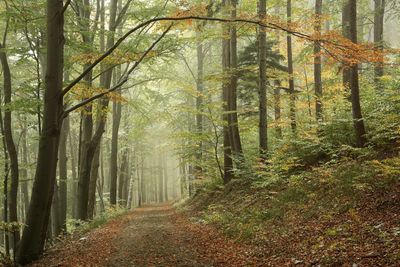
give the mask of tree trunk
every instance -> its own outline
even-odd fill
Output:
[[[128,162],[128,149],[125,149],[122,156],[120,170],[119,174],[118,189],[118,203],[121,207],[125,207],[126,205],[126,200],[124,197],[124,187],[126,186],[126,182]]]
[[[110,8],[109,29],[110,33],[107,37],[107,48],[111,47],[114,43],[115,32],[116,28],[116,16],[118,4],[118,0],[112,0]],[[117,170],[116,159],[112,159],[110,163],[110,201],[111,206],[117,204]],[[114,138],[115,134],[115,129],[117,125],[114,125],[114,108],[113,113],[112,141],[111,148],[112,146],[111,155],[112,158],[115,154],[115,150],[112,149],[117,149],[117,143],[112,144],[118,140]],[[104,88],[110,88],[112,76],[112,70],[108,70],[104,75]],[[111,165],[111,164],[115,163],[115,165]],[[107,104],[108,107],[108,101]],[[118,134],[118,129],[117,132]]]
[[[279,80],[275,80],[275,82],[274,82],[276,87],[274,90],[274,117],[276,125],[275,127],[276,129],[276,135],[278,139],[282,139],[283,135],[282,133],[281,122],[281,99],[280,88],[281,84]]]
[[[259,48],[259,102],[259,146],[260,158],[265,159],[268,151],[267,120],[267,79],[266,75],[267,67],[267,44],[266,33],[264,28],[260,26],[259,29],[259,38],[258,42]],[[259,0],[259,19],[263,21],[266,17],[266,0]]]
[[[24,127],[22,137],[22,162],[23,166],[21,169],[21,179],[22,177],[21,186],[23,196],[24,210],[25,217],[23,218],[23,222],[25,222],[29,206],[29,195],[28,168],[28,155],[27,134],[27,127],[26,118],[24,118]]]
[[[93,219],[96,209],[96,196],[97,182],[99,174],[100,158],[100,144],[99,144],[96,149],[91,168],[90,179],[89,189],[88,210],[88,217],[89,219]]]
[[[146,191],[146,180],[144,178],[144,156],[142,152],[141,157],[141,161],[140,166],[141,164],[140,172],[141,172],[140,176],[141,184],[141,204],[147,203],[147,195],[148,195]]]
[[[125,165],[124,174],[124,185],[122,191],[122,196],[121,196],[123,207],[125,208],[127,207],[128,193],[130,184],[131,174],[131,158],[128,152],[127,153],[127,160]]]
[[[374,40],[375,48],[377,48],[381,53],[383,50],[383,44],[384,24],[385,2],[385,0],[374,0],[375,5],[374,22]],[[381,62],[375,64],[375,81],[377,85],[377,89],[378,88],[382,89],[380,85],[379,86],[380,80],[380,78],[384,75],[383,62],[384,58],[381,58]]]
[[[4,43],[0,45],[0,59],[3,71],[3,80],[4,102],[5,109],[4,112],[4,137],[5,139],[7,152],[9,157],[11,174],[10,189],[8,194],[9,216],[9,222],[14,223],[18,222],[18,204],[17,206],[18,198],[19,170],[18,159],[18,155],[15,144],[13,139],[12,126],[12,110],[11,112],[12,90],[11,75],[7,56],[5,50],[5,45]],[[16,251],[16,246],[19,241],[20,237],[20,233],[18,230],[12,233],[12,242],[14,254]]]
[[[233,171],[232,148],[230,130],[229,122],[230,122],[228,114],[230,110],[229,104],[230,94],[230,83],[227,79],[226,76],[230,67],[230,41],[226,39],[226,36],[229,36],[229,26],[224,24],[223,28],[222,53],[222,69],[224,74],[223,77],[222,92],[223,107],[224,113],[223,118],[224,124],[223,131],[224,143],[223,141],[224,152],[224,183],[226,184],[230,182],[233,177]],[[189,178],[189,196],[191,196],[191,192],[190,175]],[[223,1],[224,8],[227,8],[227,0]]]
[[[167,201],[168,201],[169,198],[168,193],[168,168],[167,163],[165,159],[164,154],[162,158],[163,164],[163,172],[164,182],[163,180],[164,188],[164,200]]]
[[[77,212],[77,219],[86,220],[87,216],[87,211],[90,179],[91,163],[92,158],[90,158],[88,151],[91,143],[93,132],[92,104],[87,105],[81,113],[82,119],[82,134],[80,139],[81,141],[81,149],[79,167],[78,179]],[[90,72],[84,79],[85,82],[90,88],[91,84],[92,76]]]
[[[96,149],[100,142],[105,129],[106,119],[106,115],[102,111],[98,121],[96,130],[88,145],[83,149],[82,154],[80,174],[79,182],[78,199],[79,197],[78,206],[78,215],[79,219],[86,220],[88,215],[89,188],[90,178],[90,174],[92,167],[93,160],[95,153]],[[115,28],[116,13],[118,0],[111,1],[109,29],[111,33],[110,33],[107,39],[107,47],[110,48],[114,44]],[[110,88],[111,84],[112,72],[112,68],[104,73],[104,78],[100,79],[105,83],[101,86],[105,88]],[[99,110],[103,110],[108,107],[109,101],[106,97],[99,100]]]
[[[105,204],[103,195],[104,191],[105,178],[104,167],[103,153],[104,152],[100,151],[100,179],[98,179],[97,186],[98,195],[100,200],[100,211],[102,214],[105,210]]]
[[[343,5],[342,14],[342,35],[346,38],[351,39],[350,32],[350,6],[348,1],[345,1]],[[350,88],[351,72],[350,68],[346,65],[348,64],[343,64],[342,69],[343,67],[343,87],[347,90],[345,91],[350,91],[349,88]]]
[[[293,61],[292,36],[289,32],[287,35],[287,53],[289,82],[290,104],[290,114],[291,128],[293,133],[297,132],[296,131],[297,126],[296,117],[296,98],[295,91],[294,76]],[[292,2],[291,0],[287,0],[287,20],[288,24],[292,24]]]
[[[68,168],[67,164],[68,160],[67,153],[67,140],[69,133],[70,124],[69,117],[66,117],[63,122],[60,138],[59,157],[59,200],[61,231],[66,233],[67,227],[66,229],[67,207],[67,183],[68,173],[67,175]]]
[[[38,258],[43,251],[47,228],[50,215],[50,211],[56,175],[58,152],[59,138],[61,122],[60,120],[63,106],[61,95],[63,79],[64,24],[63,4],[63,0],[47,0],[47,67],[45,83],[45,97],[42,132],[39,142],[39,147],[36,170],[32,191],[32,195],[26,223],[27,227],[24,228],[17,255],[17,262],[20,264],[26,264]]]
[[[121,118],[121,103],[113,102],[113,113],[112,134],[111,145],[110,168],[110,205],[117,205],[117,188],[118,166],[118,135]]]
[[[237,45],[237,30],[235,24],[232,24],[230,28],[230,77],[230,92],[228,102],[228,106],[230,110],[228,117],[230,127],[231,143],[233,155],[240,157],[241,161],[243,158],[243,153],[240,135],[238,122],[237,101],[238,72]],[[231,19],[237,19],[237,0],[230,0],[231,8]]]
[[[52,203],[51,212],[51,228],[48,230],[51,231],[51,237],[58,237],[61,233],[62,231],[61,226],[61,220],[60,222],[61,215],[60,210],[61,212],[60,202],[59,191],[59,187],[56,182],[54,186],[54,191]]]
[[[127,180],[128,186],[127,200],[127,204],[126,208],[129,210],[130,210],[132,206],[132,202],[134,190],[134,185],[136,180],[137,184],[136,182],[136,188],[139,197],[139,194],[139,177],[136,175],[137,171],[137,164],[136,151],[136,147],[133,156],[134,157],[130,160],[131,162],[130,166],[127,167],[130,169],[129,173],[128,182]],[[138,202],[137,205],[139,202],[139,198],[138,196],[137,201]]]
[[[78,214],[77,209],[78,205],[78,201],[77,197],[78,193],[78,177],[77,172],[79,172],[79,165],[77,165],[77,158],[79,158],[80,152],[80,142],[76,142],[75,134],[71,134],[74,133],[72,127],[69,133],[69,152],[71,159],[71,165],[70,167],[72,172],[73,184],[71,192],[72,198],[73,199],[72,204],[72,214],[73,218],[78,218]],[[75,143],[79,143],[77,146]],[[78,147],[78,149],[75,148]]]
[[[165,187],[163,176],[163,172],[162,157],[161,153],[159,153],[158,158],[158,164],[157,170],[158,168],[158,175],[157,173],[158,179],[158,202],[164,202],[164,185]]]
[[[322,84],[322,66],[321,47],[320,42],[316,41],[314,44],[314,75],[315,93],[316,101],[315,105],[316,113],[316,118],[317,122],[323,121],[322,100],[322,89],[323,91]],[[315,33],[319,35],[321,34],[321,27],[322,5],[322,0],[316,0],[315,9],[315,16],[316,20],[315,29]]]
[[[353,120],[356,138],[356,143],[358,147],[364,147],[366,143],[366,133],[363,116],[362,116],[360,100],[359,83],[358,64],[353,64],[351,67],[351,81],[350,85],[351,93],[351,100],[352,106]],[[349,0],[350,14],[350,35],[352,43],[357,43],[357,0]]]
[[[203,144],[202,140],[203,128],[203,109],[202,105],[203,105],[204,81],[204,50],[202,42],[200,38],[200,34],[201,33],[197,32],[197,79],[196,84],[197,88],[196,105],[196,124],[198,139],[198,147],[196,153],[196,161],[195,174],[197,177],[201,176],[202,170],[201,164],[202,158],[202,154]]]
[[[8,153],[6,147],[6,141],[5,139],[4,128],[2,111],[0,108],[0,123],[2,138],[3,147],[4,161],[4,171],[3,192],[3,220],[6,224],[7,223],[9,218],[8,213],[9,206],[8,205],[8,188],[9,176]],[[10,249],[9,234],[8,232],[4,230],[4,246],[6,255],[9,256],[10,254]]]
[[[90,149],[93,132],[93,107],[91,103],[87,104],[81,112],[81,118],[80,147],[80,155],[78,177],[77,214],[77,219],[83,220],[87,220],[87,214],[90,178],[91,164],[92,159],[88,154],[88,150]],[[86,49],[90,52],[90,49],[93,45],[93,39],[91,32],[91,11],[92,13],[91,2],[88,0],[83,0],[78,6],[80,24],[79,22],[82,39]],[[92,70],[84,77],[83,82],[89,91],[92,86]],[[86,70],[91,64],[85,64],[83,70]]]

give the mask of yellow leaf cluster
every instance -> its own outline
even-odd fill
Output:
[[[72,99],[72,100],[81,101],[84,99],[87,99],[99,94],[106,92],[107,92],[107,89],[99,87],[95,87],[89,86],[83,83],[80,83],[75,86],[72,89],[69,93]],[[126,98],[125,98],[118,92],[111,92],[107,94],[106,94],[105,98],[106,97],[112,101],[116,102],[125,103],[127,102]]]

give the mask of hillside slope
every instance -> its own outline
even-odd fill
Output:
[[[236,180],[226,186],[216,186],[199,190],[195,197],[186,204],[185,209],[197,222],[216,226],[227,235],[241,243],[251,244],[257,257],[262,258],[267,266],[382,266],[400,266],[400,157],[392,157],[378,160],[348,159],[317,167],[271,182],[264,181]]]

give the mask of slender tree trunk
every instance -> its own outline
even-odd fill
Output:
[[[67,203],[67,188],[68,168],[67,164],[68,160],[67,153],[67,140],[69,133],[70,124],[69,117],[64,119],[63,123],[60,137],[59,158],[59,198],[60,206],[59,204],[60,211],[60,215],[61,231],[66,233]]]
[[[351,96],[353,119],[357,146],[361,147],[365,146],[366,142],[366,133],[363,116],[362,115],[360,100],[359,83],[358,64],[353,64],[351,67],[351,81],[350,85],[351,89]],[[357,43],[357,0],[349,0],[350,12],[350,33],[352,43]]]
[[[316,103],[315,104],[316,114],[316,118],[317,122],[323,121],[322,98],[323,89],[322,84],[322,65],[321,48],[320,44],[317,40],[314,44],[314,78]],[[321,34],[321,27],[322,5],[322,0],[316,0],[315,9],[316,24],[315,25],[315,33],[319,35]]]
[[[348,1],[345,1],[343,5],[342,14],[342,35],[346,38],[351,39],[350,32],[350,6]],[[347,90],[345,91],[350,91],[349,88],[350,88],[351,72],[350,68],[346,65],[348,64],[343,64],[342,69],[343,67],[343,87]]]
[[[98,145],[96,149],[91,168],[92,166],[90,177],[89,191],[88,208],[88,218],[91,219],[94,217],[96,208],[96,194],[97,182],[99,174],[100,158],[100,145]]]
[[[102,177],[102,183],[98,178],[99,174],[100,160],[100,149],[101,143],[99,143],[95,151],[94,157],[92,163],[90,174],[89,192],[88,207],[88,218],[92,220],[95,215],[96,209],[96,188],[100,199],[100,209],[102,213],[105,210],[103,197],[104,183],[104,174]],[[105,28],[105,4],[104,0],[102,0],[98,3],[98,7],[100,7],[100,50],[103,54],[105,51],[105,34],[104,36]],[[97,124],[97,129],[100,120],[102,119],[101,112],[103,112],[99,107],[98,111]],[[102,75],[101,79],[101,83],[104,83],[104,78]],[[101,71],[104,71],[104,67],[101,65]],[[102,172],[104,167],[102,163]]]
[[[88,152],[90,148],[93,134],[93,107],[91,103],[84,107],[81,113],[81,118],[80,147],[80,154],[78,178],[77,213],[77,219],[83,220],[87,220],[87,214],[90,178],[91,164],[92,158],[90,157]],[[93,38],[91,32],[91,15],[92,9],[90,0],[83,0],[78,5],[79,17],[81,28],[81,34],[83,42],[89,53],[93,44]],[[83,82],[89,91],[92,86],[92,70],[84,77]],[[86,63],[83,69],[85,70],[91,65]]]
[[[293,133],[297,132],[296,131],[297,126],[296,117],[296,97],[295,93],[294,74],[293,62],[292,35],[288,33],[287,36],[287,53],[289,82],[290,104],[290,114],[291,128]],[[291,0],[287,0],[287,20],[288,24],[292,24],[292,2]]]
[[[87,216],[87,210],[89,190],[90,176],[90,172],[91,170],[90,165],[92,160],[88,154],[89,146],[90,148],[93,132],[92,105],[89,104],[84,110],[81,114],[82,118],[82,126],[81,147],[80,160],[79,164],[77,200],[77,219],[86,220]],[[88,74],[84,79],[89,88],[91,85],[92,74]]]
[[[230,110],[229,104],[230,92],[230,83],[227,79],[226,76],[230,67],[230,43],[229,39],[226,39],[226,36],[229,36],[229,25],[223,25],[223,30],[222,51],[222,68],[224,75],[222,89],[223,93],[222,94],[223,105],[224,113],[223,118],[224,124],[223,131],[224,143],[223,141],[224,153],[224,183],[226,184],[230,182],[233,177],[233,171],[232,148],[230,130],[229,122],[230,122],[228,114]],[[224,0],[223,3],[224,8],[227,8],[227,1],[229,0]],[[189,196],[191,196],[191,186],[189,183]],[[190,174],[190,168],[189,171]]]
[[[28,154],[27,133],[27,129],[26,116],[24,119],[24,127],[22,137],[22,162],[23,166],[21,169],[21,179],[22,177],[21,186],[23,196],[24,210],[25,218],[24,216],[23,222],[25,222],[29,206],[29,191],[28,170]]]
[[[118,188],[118,203],[121,207],[125,207],[126,206],[126,202],[124,198],[124,188],[126,185],[126,181],[127,171],[126,173],[128,162],[128,153],[129,153],[128,149],[125,149],[122,155],[122,157],[119,175]]]
[[[105,179],[104,166],[103,153],[104,152],[100,151],[100,179],[98,179],[97,186],[98,195],[100,200],[100,210],[102,214],[105,210],[105,204],[103,195],[104,191],[104,183]]]
[[[199,141],[198,142],[198,146],[196,154],[196,161],[197,161],[195,169],[195,173],[196,177],[201,176],[202,170],[201,164],[202,158],[203,143],[201,139],[202,139],[203,129],[203,109],[202,105],[203,105],[204,81],[204,50],[202,41],[200,38],[200,34],[201,33],[197,32],[197,79],[196,84],[197,88],[196,105],[197,114],[196,112],[196,123],[197,133]]]
[[[47,67],[45,85],[45,98],[42,133],[39,142],[39,150],[37,159],[37,163],[30,205],[26,223],[20,243],[17,255],[17,262],[20,264],[26,264],[39,257],[43,251],[50,214],[50,211],[56,177],[56,173],[58,153],[59,138],[61,122],[60,120],[63,106],[61,95],[63,78],[64,25],[63,0],[47,0]]]
[[[131,174],[131,162],[130,164],[131,158],[129,154],[129,150],[128,149],[126,163],[123,171],[124,173],[123,178],[124,176],[124,181],[121,198],[122,201],[121,202],[124,208],[128,207],[127,206],[128,194],[130,184]]]
[[[12,110],[11,112],[12,91],[11,74],[10,70],[7,56],[5,50],[5,44],[0,44],[0,59],[3,71],[3,80],[4,102],[5,107],[4,114],[4,136],[6,144],[6,147],[9,158],[10,164],[11,178],[10,189],[8,194],[9,216],[9,222],[14,223],[18,222],[18,194],[19,174],[18,155],[15,144],[13,139],[12,126]],[[15,254],[17,244],[20,238],[20,234],[19,230],[12,233],[12,242],[14,254]]]
[[[267,68],[267,44],[266,33],[264,28],[260,26],[259,29],[259,38],[258,36],[259,51],[258,56],[259,54],[259,145],[260,157],[264,159],[266,158],[266,153],[268,152],[267,117],[267,78],[266,74]],[[259,19],[262,20],[266,18],[266,0],[259,0]]]
[[[118,4],[118,0],[112,0],[110,8],[109,29],[110,33],[107,37],[107,48],[111,47],[114,43],[115,34],[116,28],[116,16]],[[116,162],[118,162],[114,159],[110,162],[110,205],[117,205],[117,167]],[[114,108],[113,113],[112,141],[111,148],[112,146],[111,155],[112,159],[115,154],[115,149],[118,149],[118,143],[112,143],[114,142],[118,142],[115,135],[115,128],[118,135],[119,122],[117,128],[114,124]],[[104,75],[104,88],[110,88],[112,77],[112,70],[108,70]],[[111,165],[111,164],[115,163],[115,165]],[[108,105],[108,101],[106,104]]]
[[[3,147],[4,161],[4,171],[3,192],[3,220],[6,224],[7,223],[9,219],[8,212],[9,207],[8,204],[8,190],[9,174],[8,153],[6,147],[6,143],[4,131],[4,125],[3,120],[2,109],[0,109],[0,123],[2,138]],[[6,255],[9,256],[10,254],[10,247],[9,234],[8,232],[4,230],[4,246]]]
[[[137,197],[137,203],[135,203],[140,205],[139,198],[139,182],[140,184],[139,177],[136,175],[137,171],[137,164],[136,151],[136,147],[134,151],[133,157],[131,160],[130,166],[127,167],[130,169],[128,179],[128,183],[127,204],[126,209],[130,210],[132,206],[132,202],[134,190],[135,182],[136,180],[136,189],[138,194]]]
[[[385,3],[386,5],[385,0],[374,0],[375,5],[374,22],[374,42],[375,46],[378,50],[382,52],[383,50],[383,43],[384,25]],[[377,89],[378,88],[382,89],[380,85],[379,87],[380,79],[384,74],[383,63],[384,58],[381,58],[382,63],[380,62],[375,64],[375,81],[377,85]]]
[[[144,175],[144,157],[142,152],[141,157],[141,164],[140,162],[141,168],[140,167],[141,175],[140,173],[141,181],[141,190],[142,202],[141,204],[147,203],[147,198],[146,185],[146,181]]]
[[[158,158],[158,162],[157,166],[158,172],[157,176],[158,178],[158,201],[160,202],[164,202],[164,189],[163,189],[165,185],[164,183],[163,176],[162,156],[161,153],[159,153]]]
[[[274,89],[274,111],[275,129],[276,136],[278,139],[282,139],[283,137],[282,129],[281,124],[281,80],[277,77],[274,81],[275,88]],[[278,31],[276,32],[277,38],[277,42],[280,42],[280,32]],[[280,8],[276,8],[276,13],[280,12]],[[280,64],[280,59],[278,63]]]
[[[73,133],[73,129],[71,127],[71,130],[68,135],[69,135],[69,154],[71,159],[71,163],[70,167],[72,172],[73,184],[71,192],[72,198],[73,199],[72,204],[72,214],[73,218],[78,218],[77,214],[78,214],[77,210],[78,202],[77,198],[78,192],[78,177],[77,172],[80,172],[76,169],[78,169],[77,160],[76,158],[79,158],[80,150],[78,144],[78,150],[74,149],[76,148],[76,143],[80,143],[81,142],[76,142],[75,134],[71,134]]]
[[[276,135],[278,139],[282,139],[283,135],[282,133],[281,122],[281,99],[280,88],[281,84],[279,80],[275,80],[275,82],[274,82],[276,87],[274,90],[274,117],[276,125],[275,127],[276,129]]]
[[[164,183],[163,181],[164,187],[164,200],[167,201],[169,200],[168,191],[168,182],[169,184],[168,177],[168,168],[167,163],[165,159],[164,155],[162,156],[163,164],[163,171]]]
[[[232,147],[232,151],[235,156],[240,156],[241,159],[243,159],[243,153],[241,141],[238,121],[237,102],[238,70],[237,47],[237,30],[235,24],[232,24],[230,28],[230,76],[230,94],[229,101],[228,105],[230,110],[230,114],[228,116],[230,128],[230,133],[232,141],[231,143]],[[231,8],[231,19],[237,19],[237,4],[238,0],[230,0]]]
[[[51,240],[53,237],[57,237],[61,234],[62,230],[61,227],[62,227],[60,219],[61,217],[61,212],[60,214],[61,209],[60,202],[59,189],[59,185],[57,185],[57,181],[54,186],[54,190],[52,203],[51,212],[51,229],[48,230],[51,231]]]
[[[118,166],[118,135],[121,118],[121,103],[113,102],[113,113],[112,134],[111,145],[110,168],[110,205],[117,205],[117,188]]]

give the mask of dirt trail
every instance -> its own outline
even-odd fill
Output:
[[[115,242],[119,244],[119,248],[109,261],[107,266],[207,266],[213,266],[213,261],[205,258],[197,251],[191,248],[191,243],[196,242],[196,238],[190,233],[185,231],[174,219],[175,211],[171,206],[163,206],[159,207],[151,207],[141,208],[136,211],[137,215],[121,233],[115,238]]]
[[[91,232],[82,237],[63,242],[50,249],[42,259],[31,265],[36,267],[67,266],[75,267],[82,266],[99,266],[122,267],[135,266],[139,267],[156,266],[164,267],[217,266],[266,266],[251,257],[252,249],[236,243],[226,238],[213,228],[202,224],[190,222],[188,218],[179,213],[169,204],[156,206],[149,206],[136,209],[127,215],[122,216]]]

